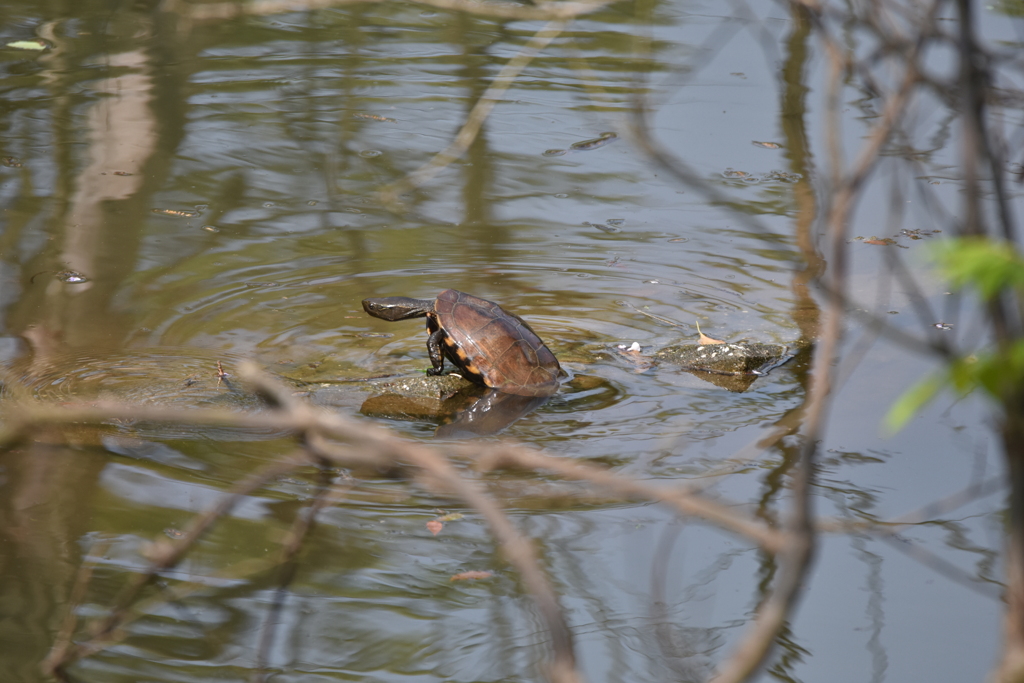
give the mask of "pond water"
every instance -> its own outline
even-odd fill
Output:
[[[431,444],[438,420],[362,416],[368,378],[414,376],[429,366],[422,321],[388,323],[365,315],[359,302],[369,296],[433,297],[450,287],[494,300],[529,321],[570,375],[558,394],[497,436],[649,481],[707,480],[716,496],[761,519],[776,519],[785,507],[797,436],[762,451],[755,445],[781,425],[801,425],[822,301],[801,288],[807,258],[825,270],[821,218],[832,164],[824,101],[833,78],[804,13],[781,3],[748,8],[725,2],[614,3],[570,24],[526,65],[462,156],[420,186],[391,188],[447,147],[491,82],[545,24],[487,18],[416,4],[340,4],[222,17],[216,4],[85,2],[71,5],[10,0],[0,16],[0,344],[7,408],[32,397],[65,405],[111,396],[139,405],[259,407],[218,381],[218,361],[229,374],[249,357],[335,410]],[[366,480],[320,518],[287,594],[267,664],[275,680],[540,681],[547,633],[479,515],[399,479]],[[71,605],[83,623],[102,614],[131,575],[145,566],[148,543],[175,534],[239,480],[294,446],[279,434],[121,424],[98,430],[66,426],[0,456],[0,675],[6,681],[34,681]],[[547,498],[510,485],[501,502],[539,550],[568,616],[588,681],[703,680],[737,642],[769,585],[776,565],[746,540],[653,505]],[[1003,499],[995,486],[964,505],[936,510],[894,536],[828,534],[764,680],[980,680],[998,657]],[[938,402],[894,436],[881,423],[895,399],[934,365],[851,317],[817,471],[815,505],[820,515],[850,520],[889,520],[1000,474],[1001,463],[985,405],[973,399]],[[195,581],[188,596],[149,604],[113,645],[71,666],[74,681],[247,680],[255,669],[261,626],[275,598],[276,571],[245,571],[244,562],[269,559],[316,487],[316,472],[302,470],[249,495],[161,584],[166,590]],[[969,334],[970,311],[959,311],[923,264],[943,210],[954,214],[960,200],[954,115],[937,95],[923,93],[905,117],[918,139],[894,141],[860,201],[849,244],[852,296],[896,327],[921,335],[924,324],[954,324],[927,334]],[[795,358],[738,392],[672,367],[639,365],[617,349],[637,341],[644,353],[697,338],[696,323],[713,338],[787,344]],[[842,147],[853,160],[882,105],[851,78],[841,90]],[[638,94],[645,98],[656,143],[685,162],[716,197],[680,181],[643,151],[631,129]],[[990,45],[1019,47],[1024,26],[1001,5],[978,10],[979,30]],[[918,291],[892,276],[889,257],[895,251],[914,270]],[[439,509],[464,513],[435,538],[425,526]],[[955,70],[955,55],[937,49],[928,62],[939,76]],[[913,309],[917,293],[945,317],[922,322]],[[450,576],[470,569],[496,572],[488,581],[450,582]],[[75,577],[90,556],[91,581],[75,599]],[[39,39],[41,50],[11,44]]]

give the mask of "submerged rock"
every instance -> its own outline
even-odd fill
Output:
[[[654,354],[654,361],[676,366],[706,381],[731,391],[738,392],[746,391],[758,377],[765,375],[772,369],[786,362],[795,355],[789,347],[780,344],[739,342],[716,344],[684,344],[665,347]]]
[[[372,395],[363,402],[360,412],[369,416],[397,419],[439,419],[449,416],[467,403],[466,393],[472,394],[476,385],[455,374],[437,376],[420,375],[396,380],[374,381],[369,384]]]

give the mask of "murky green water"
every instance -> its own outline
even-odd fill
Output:
[[[379,193],[444,149],[496,74],[543,24],[472,17],[412,4],[360,4],[230,19],[188,19],[186,5],[162,12],[146,4],[6,2],[0,16],[0,44],[42,37],[46,50],[0,48],[0,351],[7,371],[7,406],[31,396],[64,404],[116,397],[138,404],[258,409],[258,402],[217,380],[217,362],[232,374],[242,358],[253,358],[323,403],[358,417],[368,377],[410,375],[429,367],[422,322],[388,323],[365,316],[359,302],[368,295],[431,297],[450,287],[498,301],[529,321],[574,378],[552,400],[511,425],[502,435],[641,478],[676,481],[717,476],[714,492],[758,515],[773,516],[784,502],[795,437],[720,476],[723,461],[783,423],[798,424],[806,394],[809,351],[737,393],[676,369],[638,367],[616,349],[636,341],[646,353],[696,335],[695,322],[712,337],[794,345],[813,343],[821,318],[816,301],[800,294],[801,229],[812,229],[826,185],[821,105],[827,74],[806,27],[781,6],[756,7],[758,22],[737,21],[726,3],[615,4],[571,25],[532,62],[488,119],[464,158],[390,204]],[[479,517],[469,511],[434,538],[424,526],[444,504],[403,480],[366,481],[320,519],[289,592],[268,661],[275,680],[538,681],[546,633]],[[291,448],[279,435],[117,424],[100,429],[66,428],[0,457],[0,674],[5,681],[33,681],[69,606],[75,574],[91,549],[103,548],[77,614],[95,618],[144,560],[149,541],[175,535],[233,483]],[[746,541],[649,505],[556,503],[509,485],[505,503],[542,554],[570,615],[584,673],[593,681],[700,680],[739,637],[774,568]],[[992,494],[885,541],[866,536],[829,536],[771,675],[786,680],[980,680],[997,656],[1002,501]],[[240,680],[250,677],[278,574],[244,563],[268,560],[317,485],[314,473],[302,470],[250,495],[163,583],[169,589],[196,582],[186,597],[149,606],[121,642],[71,667],[76,681]],[[880,420],[894,399],[930,365],[884,340],[868,347],[854,325],[845,366],[820,464],[817,506],[823,516],[888,519],[998,473],[1000,464],[981,407],[970,401],[929,410],[895,438],[880,437]],[[636,91],[648,92],[656,137],[729,200],[715,203],[673,179],[630,142],[627,123]],[[852,245],[854,292],[906,328],[918,329],[902,285],[876,301],[876,287],[890,288],[879,246]],[[957,206],[947,114],[937,99],[914,110],[934,144],[918,175],[939,200]],[[892,237],[890,180],[883,168],[868,189],[853,236]],[[877,112],[850,90],[843,124],[851,156]],[[908,186],[901,227],[929,230],[935,223]],[[981,24],[989,40],[1011,39],[1019,21],[986,9]],[[431,440],[437,421],[372,419],[414,439]],[[448,577],[466,570],[494,570],[492,580],[453,584]],[[904,257],[920,263],[923,241],[903,236]],[[933,281],[924,294],[941,305],[943,288]],[[916,154],[893,149],[894,164]]]

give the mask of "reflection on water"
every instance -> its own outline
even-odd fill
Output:
[[[218,377],[218,363],[227,363],[230,368],[239,362],[239,358],[200,351],[187,354],[178,349],[151,349],[107,354],[72,352],[47,357],[45,365],[17,363],[8,368],[5,377],[12,386],[28,390],[34,398],[44,401],[64,402],[73,401],[119,400],[138,405],[204,405],[232,392],[231,383]]]
[[[754,8],[764,32],[752,42],[724,2],[693,9],[665,2],[646,18],[616,5],[574,22],[527,66],[460,160],[389,208],[378,193],[443,150],[501,67],[531,39],[538,25],[386,3],[236,17],[221,3],[117,9],[84,4],[57,9],[14,0],[0,16],[3,41],[44,39],[47,50],[0,50],[0,298],[5,409],[22,401],[87,402],[113,397],[135,404],[260,410],[261,402],[217,373],[251,357],[329,409],[357,415],[368,378],[412,375],[427,368],[421,327],[392,327],[363,315],[359,302],[367,296],[432,296],[451,287],[505,303],[526,318],[574,376],[554,397],[506,428],[505,436],[644,479],[700,482],[737,507],[774,521],[787,490],[808,381],[804,355],[736,394],[668,368],[624,363],[612,349],[622,343],[658,349],[696,340],[696,322],[727,339],[780,343],[814,340],[822,321],[809,281],[829,265],[817,253],[821,173],[816,100],[826,84],[804,21],[776,5]],[[514,573],[498,555],[483,520],[469,511],[435,538],[424,525],[446,504],[402,480],[364,480],[319,519],[288,593],[268,665],[277,679],[538,680],[546,636]],[[235,483],[291,447],[274,435],[116,424],[64,431],[0,457],[0,674],[5,681],[33,681],[68,606],[82,559],[95,551],[93,577],[76,611],[83,621],[96,617],[140,566],[151,541],[173,535]],[[680,524],[660,508],[607,501],[566,484],[554,500],[527,488],[553,482],[508,473],[488,481],[538,548],[570,615],[584,672],[592,681],[702,679],[738,636],[775,568],[748,544],[704,525]],[[877,678],[911,665],[921,678],[977,680],[992,659],[999,605],[960,587],[991,583],[1000,534],[999,501],[982,499],[950,521],[913,528],[906,537],[957,566],[964,577],[955,585],[885,544],[864,538],[829,539],[772,676],[817,681],[841,662],[871,663]],[[71,674],[113,681],[248,678],[277,578],[270,557],[318,486],[317,474],[304,470],[249,494],[184,563],[163,577],[122,642],[76,666]],[[973,404],[954,416],[927,413],[898,438],[883,441],[875,428],[889,403],[925,369],[893,347],[879,345],[837,395],[816,502],[824,515],[888,519],[994,468]],[[653,101],[658,139],[724,195],[714,203],[679,185],[629,143],[622,124],[639,93]],[[859,93],[844,121],[852,150],[876,116],[871,98]],[[949,171],[947,121],[928,157],[912,154],[930,178]],[[856,294],[873,291],[879,252],[859,253],[853,267]],[[885,188],[873,188],[859,217],[865,226],[887,225]],[[433,437],[436,419],[375,419],[414,439]],[[450,582],[452,574],[493,570],[488,581]],[[927,226],[931,214],[908,200],[907,219]],[[896,290],[886,308],[907,311],[908,295]],[[714,35],[714,58],[689,69]],[[757,444],[778,431],[786,437],[763,454]],[[933,189],[945,200],[959,192],[951,182]]]

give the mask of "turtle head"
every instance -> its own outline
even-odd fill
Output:
[[[362,305],[365,312],[374,317],[389,321],[395,321],[426,316],[434,307],[434,300],[422,300],[405,297],[376,297],[362,300]]]

